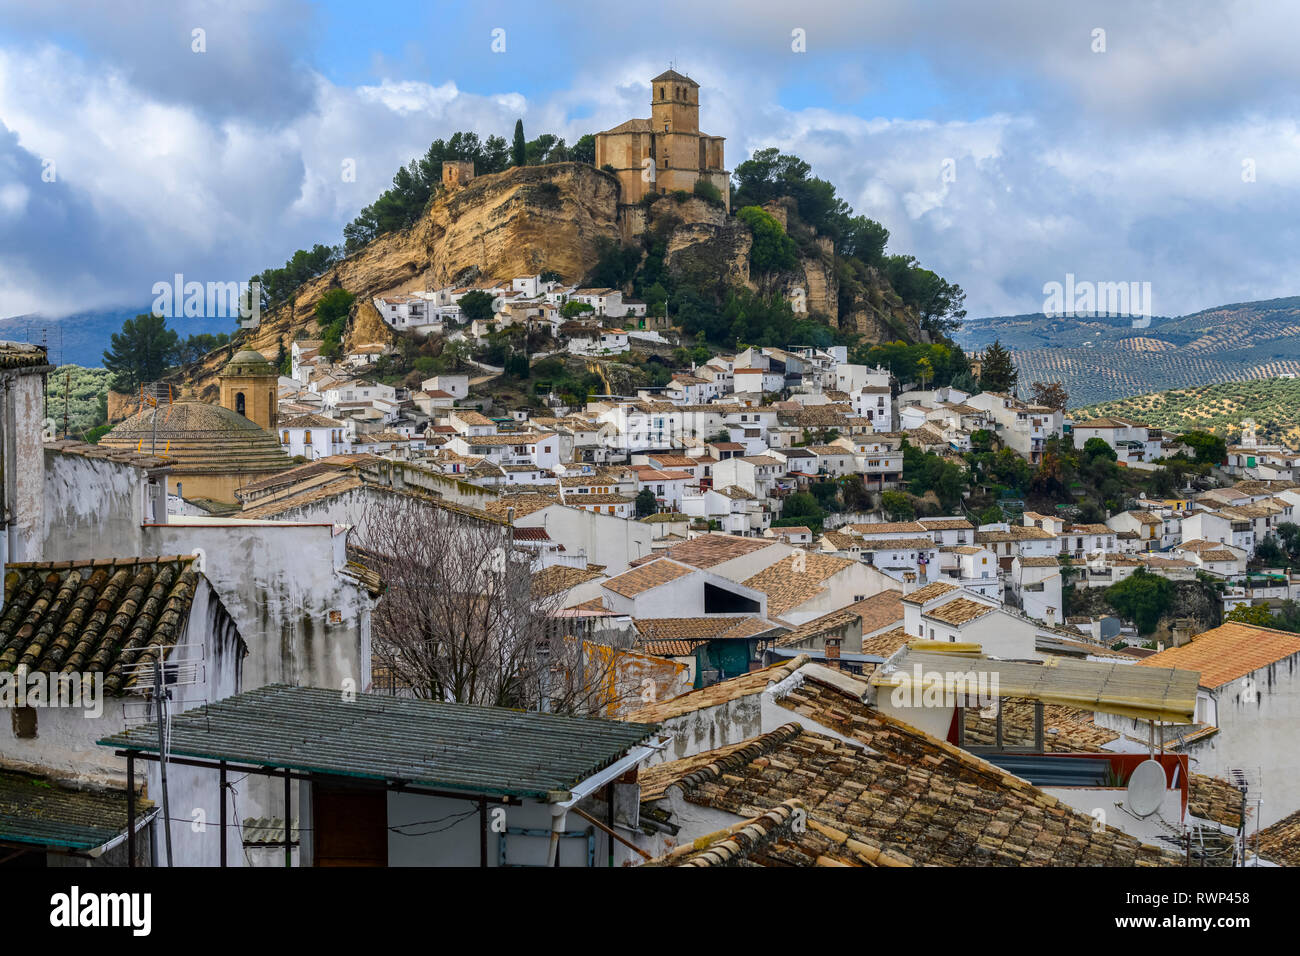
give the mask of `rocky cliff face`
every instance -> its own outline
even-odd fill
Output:
[[[753,236],[744,225],[728,217],[724,209],[694,197],[679,203],[673,198],[662,198],[650,207],[649,228],[669,231],[664,261],[669,270],[675,274],[692,280],[701,285],[710,285],[721,279],[729,284],[755,288],[750,275],[749,256]]]
[[[319,297],[331,288],[342,287],[358,296],[347,344],[380,341],[369,301],[373,296],[441,287],[482,277],[504,278],[553,270],[570,280],[579,281],[597,262],[600,239],[618,240],[618,187],[615,178],[586,164],[565,163],[514,169],[476,179],[435,199],[421,220],[408,229],[383,236],[321,276],[301,286],[292,300],[262,316],[260,328],[250,333],[240,346],[256,348],[274,359],[282,341],[286,347],[303,331],[314,337],[318,332],[313,312]],[[195,394],[207,401],[216,398],[216,374],[230,355],[223,349],[207,357],[186,376]]]

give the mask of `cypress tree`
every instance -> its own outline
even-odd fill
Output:
[[[512,162],[514,166],[521,166],[526,165],[526,145],[522,123],[522,119],[518,119],[514,131],[512,154]]]

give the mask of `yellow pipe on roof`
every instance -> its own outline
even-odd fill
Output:
[[[954,643],[925,639],[917,639],[909,642],[907,646],[918,651],[926,651],[952,654],[977,655],[982,653],[982,645],[971,642]]]

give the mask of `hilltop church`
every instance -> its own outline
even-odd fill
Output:
[[[729,172],[724,168],[723,149],[724,138],[701,133],[699,127],[699,84],[688,77],[670,69],[651,80],[651,119],[630,119],[615,128],[595,134],[595,166],[613,166],[622,188],[622,203],[638,203],[647,192],[667,193],[679,190],[692,191],[698,179],[708,181],[718,189],[729,208]]]

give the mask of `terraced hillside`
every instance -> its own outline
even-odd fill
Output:
[[[1211,431],[1233,440],[1239,438],[1241,422],[1248,418],[1255,420],[1261,438],[1284,443],[1293,448],[1300,445],[1300,378],[1269,378],[1256,381],[1223,383],[1142,395],[1097,404],[1072,412],[1075,421],[1102,416],[1116,416],[1176,430],[1196,428]]]
[[[968,351],[980,350],[996,339],[1012,350],[1023,383],[1058,380],[1066,386],[1074,403],[1093,404],[1161,390],[1185,388],[1215,383],[1254,380],[1300,373],[1300,297],[1228,305],[1182,317],[1153,318],[1148,328],[1133,328],[1130,318],[1102,316],[1070,318],[1024,315],[966,321],[956,340]]]

